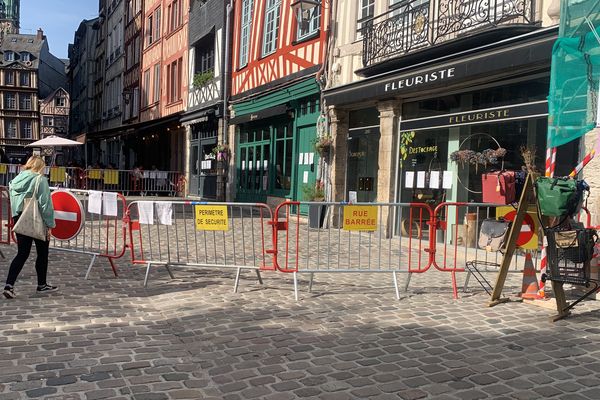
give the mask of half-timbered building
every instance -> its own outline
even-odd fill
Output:
[[[230,122],[236,127],[230,131],[230,142],[234,148],[229,180],[232,197],[242,201],[278,201],[282,199],[302,199],[303,187],[315,185],[319,155],[315,153],[316,125],[321,110],[319,81],[326,47],[329,6],[327,1],[310,11],[310,19],[299,25],[291,6],[293,0],[235,0],[234,5],[231,92],[233,114]]]
[[[223,115],[224,81],[225,77],[224,64],[226,33],[226,14],[227,0],[208,0],[206,1],[193,1],[190,5],[189,44],[189,67],[188,82],[187,109],[180,122],[186,127],[189,142],[189,157],[188,170],[189,194],[206,199],[216,199],[218,190],[217,181],[218,180],[216,155],[214,150],[219,140],[223,139],[222,129]]]
[[[66,136],[69,131],[69,114],[70,106],[69,93],[62,87],[55,90],[51,95],[40,101],[40,137],[42,138],[51,135]]]

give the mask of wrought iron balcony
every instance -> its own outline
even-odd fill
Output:
[[[425,0],[408,0],[400,3],[392,10],[363,22],[362,27],[363,51],[363,66],[368,67],[386,60],[408,54],[427,47],[469,36],[504,25],[535,25],[535,0],[441,0],[429,2]]]

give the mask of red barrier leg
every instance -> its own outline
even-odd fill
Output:
[[[108,258],[110,264],[115,277],[118,277],[118,272],[115,264],[114,263],[113,258],[109,257]]]

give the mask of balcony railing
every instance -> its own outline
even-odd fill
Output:
[[[503,25],[511,25],[515,24],[528,25],[535,25],[535,5],[534,0],[442,0],[436,1],[412,0],[401,3],[392,10],[364,22],[362,30],[363,48],[363,66],[367,67],[389,59],[407,54],[426,47],[457,39],[480,31],[494,28]]]

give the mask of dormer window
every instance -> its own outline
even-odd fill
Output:
[[[7,61],[14,61],[14,52],[10,51],[8,51],[4,53],[4,60]]]
[[[20,54],[21,60],[21,61],[26,62],[30,62],[31,60],[31,54],[27,52],[23,52]]]

